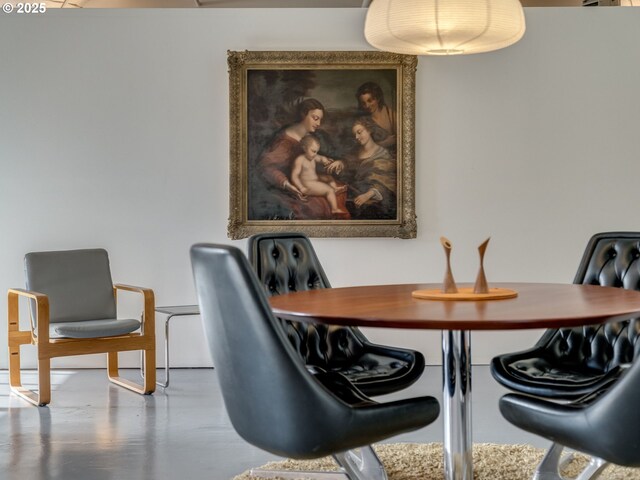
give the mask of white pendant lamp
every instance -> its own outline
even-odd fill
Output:
[[[480,53],[504,48],[518,41],[525,33],[525,20],[522,6],[519,0],[373,0],[368,9],[365,25],[365,37],[369,44],[378,49],[402,54],[421,55],[444,55]]]

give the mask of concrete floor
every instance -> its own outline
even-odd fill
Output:
[[[0,478],[11,480],[127,480],[131,479],[184,480],[203,478],[210,480],[227,480],[247,469],[278,458],[248,445],[233,430],[225,413],[214,369],[173,369],[171,373],[171,385],[165,392],[161,387],[153,396],[140,396],[109,383],[104,370],[54,370],[52,381],[52,401],[49,407],[36,408],[8,392],[7,371],[0,371],[0,465]],[[502,419],[497,408],[497,400],[506,391],[492,379],[487,366],[476,366],[473,370],[473,433],[475,442],[512,443],[527,443],[546,448],[548,442],[516,429]],[[428,367],[422,378],[411,388],[392,396],[380,397],[380,401],[427,394],[441,398],[441,367]],[[426,442],[442,441],[441,417],[437,422],[421,430],[393,438],[388,441]],[[34,378],[33,372],[23,372],[23,384]],[[130,370],[124,374],[134,378],[138,371]],[[158,377],[164,378],[161,369]]]

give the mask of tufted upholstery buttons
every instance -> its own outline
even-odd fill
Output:
[[[604,324],[547,331],[535,347],[527,351],[501,355],[492,360],[491,369],[493,376],[502,384],[512,389],[530,394],[556,398],[573,398],[588,394],[595,388],[610,381],[612,375],[619,374],[620,366],[633,361],[640,353],[640,318]],[[574,281],[578,283],[640,290],[640,232],[614,232],[594,235],[588,244]]]
[[[354,328],[295,322],[281,320],[284,329],[292,345],[308,367],[320,371],[338,372],[344,375],[367,395],[390,393],[405,387],[415,382],[424,369],[424,358],[420,352],[371,344],[358,329]],[[300,290],[331,288],[309,239],[300,233],[257,235],[249,239],[250,261],[269,296],[283,294]]]
[[[588,260],[585,273],[581,283],[586,283],[640,290],[640,285],[638,281],[640,269],[640,250],[638,246],[640,239],[640,233],[609,237],[605,236],[594,243],[592,256]],[[629,333],[640,327],[640,318],[591,327],[582,327],[582,346],[585,353],[583,360],[603,371],[607,371],[629,360],[629,350],[634,350],[638,337],[629,338]],[[608,253],[608,260],[598,253],[605,248]],[[626,349],[620,347],[627,344]]]

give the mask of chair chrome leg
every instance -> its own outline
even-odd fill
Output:
[[[349,480],[349,477],[343,472],[336,471],[332,472],[310,471],[284,471],[260,469],[250,469],[250,476],[258,478],[273,478],[293,480],[307,479],[314,480]]]
[[[559,472],[559,467],[564,447],[558,443],[553,443],[536,469],[533,476],[533,480],[563,480]]]
[[[573,453],[563,458],[562,459],[563,446],[554,442],[545,455],[543,459],[537,468],[533,476],[533,480],[566,480],[561,474],[560,470],[574,459]],[[596,457],[591,457],[588,465],[578,476],[575,480],[596,480],[610,463]]]
[[[382,463],[371,446],[366,446],[358,449],[351,450],[334,454],[333,456],[336,461],[345,472],[350,480],[388,480],[386,472]]]
[[[334,454],[333,457],[340,467],[340,471],[284,471],[260,469],[252,469],[249,475],[259,478],[278,478],[294,480],[304,479],[317,480],[388,480],[384,467],[372,447],[367,446],[356,449]]]
[[[608,466],[609,462],[599,458],[595,457],[591,457],[590,461],[588,465],[580,474],[575,480],[594,480],[599,477],[602,473]]]

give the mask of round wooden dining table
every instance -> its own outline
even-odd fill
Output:
[[[410,284],[366,286],[312,290],[271,297],[269,301],[275,315],[289,320],[337,325],[409,329],[433,329],[442,331],[444,454],[445,476],[447,480],[473,480],[471,413],[471,365],[470,330],[503,330],[570,327],[605,323],[609,321],[626,319],[640,314],[640,292],[618,288],[572,284],[526,283],[494,283],[490,287],[517,291],[517,297],[497,300],[425,300],[412,297],[413,291],[439,289],[439,284]]]

